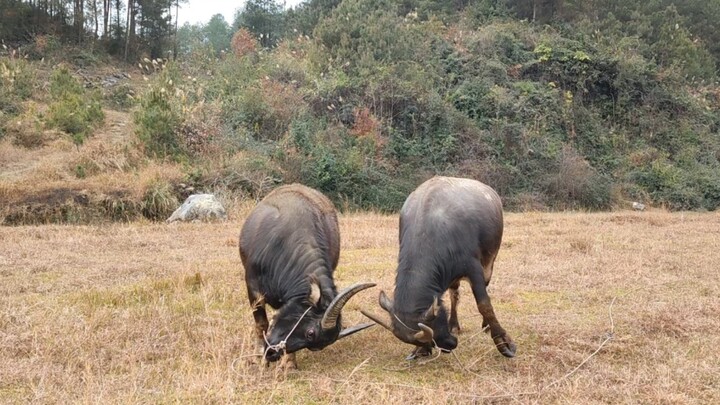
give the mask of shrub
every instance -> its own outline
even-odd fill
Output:
[[[178,112],[171,106],[168,91],[162,86],[161,88],[153,88],[143,95],[140,103],[141,107],[135,114],[136,133],[145,146],[145,151],[148,156],[161,158],[166,157],[178,158],[184,154],[181,144],[176,132],[181,122],[181,118]]]
[[[178,200],[174,193],[171,185],[167,181],[157,180],[149,185],[143,196],[141,206],[142,215],[146,218],[153,220],[163,220],[169,217],[172,213],[179,205]]]
[[[76,79],[72,76],[64,66],[53,71],[50,80],[50,93],[51,103],[49,107],[47,125],[72,135],[73,141],[77,144],[82,144],[89,135],[92,128],[103,121],[104,117],[99,100],[99,95],[95,92],[88,94]]]
[[[258,43],[253,34],[246,28],[240,28],[233,36],[231,42],[231,47],[236,57],[241,58],[255,53],[258,47]]]
[[[21,107],[20,103],[28,98],[32,95],[35,79],[35,70],[23,59],[4,59],[0,63],[0,114],[16,114],[20,113]]]
[[[639,184],[642,188],[646,190],[653,200],[658,203],[666,205],[669,208],[675,210],[686,210],[700,207],[702,202],[702,195],[687,178],[687,173],[680,169],[664,156],[656,159],[649,165],[636,169],[630,173],[631,180]]]
[[[6,130],[8,134],[13,137],[12,144],[26,148],[38,148],[44,146],[50,138],[43,132],[43,126],[35,107],[31,104],[27,111],[15,119],[9,120],[6,124]]]
[[[590,164],[570,146],[565,146],[557,158],[555,173],[550,176],[547,183],[547,192],[560,206],[565,205],[573,208],[600,209],[608,209],[612,203],[610,181],[598,174]]]
[[[135,93],[131,86],[128,84],[124,83],[111,87],[104,95],[105,101],[115,108],[124,111],[128,110],[136,104]]]
[[[11,126],[7,131],[9,135],[13,136],[13,144],[19,146],[30,149],[43,147],[47,142],[47,138],[42,131],[42,127],[33,123],[18,121],[16,127],[15,125]]]
[[[205,184],[214,189],[220,189],[240,192],[249,198],[259,201],[276,186],[282,182],[282,171],[278,164],[270,158],[259,153],[239,152],[232,156],[219,167],[208,173],[197,176],[196,182]]]

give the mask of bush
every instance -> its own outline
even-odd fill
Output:
[[[234,155],[217,168],[213,168],[212,172],[196,175],[195,184],[206,184],[209,188],[235,191],[239,191],[244,195],[257,201],[261,199],[276,186],[281,183],[283,178],[282,171],[277,162],[268,157],[258,153],[241,152]]]
[[[49,107],[47,125],[72,135],[73,141],[79,145],[90,135],[90,130],[104,120],[104,113],[102,112],[99,95],[95,92],[88,94],[76,79],[72,76],[64,66],[53,71],[50,80],[50,93],[51,103]]]
[[[28,99],[32,94],[35,81],[35,71],[28,62],[22,59],[4,59],[0,63],[0,114],[19,114],[21,111],[21,102]]]
[[[112,87],[105,93],[104,98],[110,105],[117,109],[126,111],[133,107],[136,103],[135,92],[129,84],[123,83]]]
[[[588,162],[571,147],[565,146],[559,155],[555,167],[555,173],[550,176],[547,182],[547,194],[553,198],[558,206],[566,206],[570,208],[581,208],[597,210],[610,208],[612,203],[610,181],[596,172]]]
[[[240,28],[233,36],[231,40],[231,48],[236,57],[241,58],[246,56],[251,55],[256,53],[258,48],[258,43],[254,36],[248,29],[244,28]]]
[[[165,87],[150,89],[141,99],[141,107],[135,114],[136,133],[145,147],[145,151],[148,156],[160,158],[166,157],[179,158],[184,154],[180,141],[176,133],[181,122],[181,118],[178,112],[171,106],[168,92]]]
[[[153,220],[163,220],[169,217],[179,205],[179,202],[173,191],[172,187],[167,181],[157,180],[149,185],[142,199],[141,208],[142,215],[146,218]]]
[[[631,180],[639,184],[650,196],[656,202],[665,205],[669,208],[675,210],[684,210],[693,209],[701,207],[703,196],[688,179],[687,173],[680,169],[664,156],[656,159],[649,165],[637,169],[631,172],[630,176]]]
[[[5,127],[7,134],[13,137],[12,141],[14,145],[20,146],[26,148],[38,148],[44,146],[50,138],[43,132],[43,125],[35,106],[31,103],[27,110],[21,116],[7,121]]]

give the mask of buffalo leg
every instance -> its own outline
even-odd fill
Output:
[[[458,320],[457,313],[457,309],[459,298],[459,280],[457,280],[451,284],[449,288],[449,292],[451,304],[451,312],[449,322],[450,330],[452,334],[457,335],[459,334],[461,329]]]
[[[474,297],[479,311],[483,317],[483,327],[489,326],[491,336],[498,350],[502,354],[507,357],[514,357],[516,350],[516,346],[510,337],[502,327],[497,319],[488,294],[487,293],[485,282],[483,275],[482,267],[478,262],[476,271],[473,271],[469,278]]]
[[[266,312],[264,299],[258,296],[248,289],[248,295],[255,323],[255,330],[257,341],[256,347],[260,356],[263,356],[262,360],[264,361],[264,353],[266,344],[265,339],[265,335],[268,329],[269,325]]]

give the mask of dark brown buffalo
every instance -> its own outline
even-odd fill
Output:
[[[341,311],[346,302],[359,291],[376,285],[371,283],[357,283],[338,294],[333,279],[333,273],[338,264],[340,245],[340,237],[336,211],[332,203],[320,192],[299,184],[278,187],[257,205],[246,220],[240,233],[239,246],[240,254],[244,267],[249,301],[252,307],[259,344],[266,360],[275,361],[287,354],[289,367],[296,367],[293,353],[301,349],[320,350],[341,338],[373,325],[364,324],[341,331]],[[272,325],[268,324],[265,303],[277,310]]]
[[[411,357],[429,354],[434,346],[444,351],[452,351],[457,345],[456,334],[460,329],[457,317],[458,289],[460,281],[464,279],[469,281],[479,311],[483,317],[483,327],[489,326],[490,333],[499,351],[507,357],[513,357],[516,351],[515,344],[497,320],[486,289],[491,279],[494,262],[501,244],[503,229],[503,215],[501,199],[492,188],[476,180],[448,177],[435,177],[420,185],[405,201],[400,214],[400,247],[394,295],[392,302],[382,291],[378,303],[390,314],[391,324],[385,322],[368,313],[363,313],[393,332],[396,337],[405,342],[417,346]],[[441,299],[446,290],[450,290],[451,309],[449,319]]]

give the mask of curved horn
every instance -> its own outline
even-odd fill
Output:
[[[426,325],[422,323],[418,323],[418,326],[421,330],[414,335],[415,339],[419,341],[424,343],[428,343],[432,341],[434,336],[434,333],[432,329]]]
[[[393,314],[394,307],[393,306],[393,302],[389,300],[389,299],[386,294],[382,290],[379,295],[379,305],[390,314]]]
[[[360,324],[350,327],[346,328],[340,331],[338,338],[338,340],[365,329],[371,327],[375,325],[375,323],[362,323],[364,324]]]
[[[364,310],[359,311],[365,316],[372,320],[376,323],[382,326],[388,330],[392,332],[394,331],[390,325],[374,315],[364,311]]]
[[[357,283],[340,292],[332,301],[326,310],[321,321],[321,327],[324,329],[331,329],[337,327],[337,321],[342,309],[349,299],[362,290],[375,286],[375,283]]]

